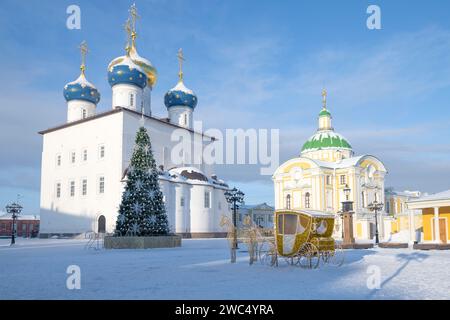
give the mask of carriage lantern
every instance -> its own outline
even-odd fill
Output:
[[[246,195],[235,187],[234,188],[230,190],[225,192],[226,201],[233,206],[233,223],[235,230],[237,227],[237,209],[239,208],[239,204],[242,204],[244,201],[244,195]],[[237,232],[234,232],[233,247],[233,249],[238,249],[237,242]]]
[[[6,206],[6,209],[7,213],[12,215],[12,226],[11,241],[11,245],[15,244],[15,221],[18,216],[21,212],[23,208],[21,205],[15,202],[14,202],[11,204]]]

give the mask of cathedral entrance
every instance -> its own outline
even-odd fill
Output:
[[[106,219],[104,215],[101,215],[98,219],[98,233],[106,233]]]

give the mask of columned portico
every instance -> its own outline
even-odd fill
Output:
[[[440,240],[440,235],[439,216],[439,207],[434,207],[434,233],[433,235],[435,244],[436,243],[442,243],[441,238]]]
[[[423,238],[420,242],[437,245],[440,247],[444,246],[447,247],[450,242],[450,237],[449,233],[450,227],[450,190],[426,196],[407,202],[408,209],[417,209],[422,211],[423,229]],[[410,220],[414,222],[414,219]]]

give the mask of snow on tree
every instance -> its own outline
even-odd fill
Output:
[[[134,149],[130,165],[127,171],[127,180],[119,210],[115,234],[121,236],[129,235],[138,236],[164,235],[169,233],[168,221],[161,191],[158,180],[158,172],[152,151],[150,139],[145,128],[141,126],[138,131],[136,136]]]

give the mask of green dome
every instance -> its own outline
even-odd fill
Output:
[[[330,131],[319,131],[307,140],[304,144],[301,151],[302,152],[314,151],[322,149],[344,149],[351,150],[352,148],[351,146],[345,138],[339,134],[333,131],[329,130]]]
[[[331,113],[326,109],[321,109],[323,110],[319,113],[319,117],[326,116],[330,116],[331,118]]]

